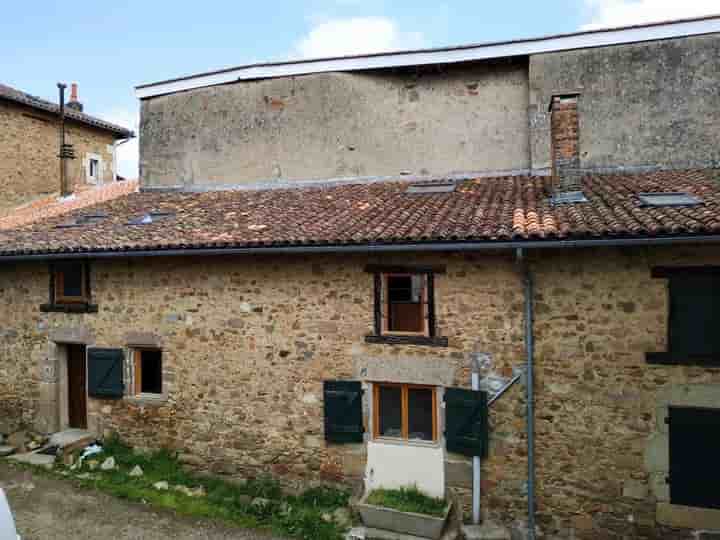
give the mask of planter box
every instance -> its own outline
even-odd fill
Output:
[[[385,530],[408,535],[437,540],[441,537],[452,505],[449,502],[443,517],[436,517],[423,514],[404,512],[384,507],[366,504],[367,493],[356,507],[362,518],[363,523],[366,527]]]

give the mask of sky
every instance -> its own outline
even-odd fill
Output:
[[[511,39],[720,13],[720,0],[509,0],[502,2],[483,0],[279,0],[268,2],[237,0],[105,0],[36,0],[32,3],[6,2],[0,18],[0,82],[56,102],[57,98],[56,82],[77,82],[85,112],[138,131],[138,106],[133,86],[193,73],[257,62],[294,58],[332,56]],[[121,147],[119,170],[123,176],[137,178],[137,139]]]

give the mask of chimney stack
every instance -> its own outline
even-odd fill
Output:
[[[77,83],[72,83],[71,88],[71,93],[70,98],[67,104],[68,108],[81,112],[83,111],[83,105],[78,99],[78,87]]]
[[[551,120],[551,147],[552,173],[556,191],[560,193],[576,192],[581,190],[580,176],[579,131],[579,123],[578,108],[579,92],[571,92],[557,95],[553,95],[550,106]]]

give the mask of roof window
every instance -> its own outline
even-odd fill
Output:
[[[428,194],[447,193],[454,192],[456,187],[455,182],[435,182],[431,183],[415,183],[408,186],[406,193],[411,194]]]
[[[145,225],[155,223],[161,220],[174,216],[174,212],[162,211],[152,211],[139,217],[130,220],[126,225]]]
[[[106,213],[98,212],[94,213],[84,214],[79,216],[66,222],[56,225],[55,229],[56,228],[62,229],[65,228],[71,228],[80,227],[87,224],[91,224],[102,220],[107,218],[108,216]]]
[[[679,206],[694,206],[702,203],[701,199],[685,192],[654,192],[650,193],[639,193],[638,197],[642,206],[666,207]]]
[[[550,199],[550,203],[553,205],[564,204],[587,203],[588,200],[582,191],[569,191],[565,192],[559,192],[554,194]]]

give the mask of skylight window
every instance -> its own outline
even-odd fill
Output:
[[[75,218],[66,222],[56,225],[56,228],[70,228],[81,227],[84,225],[94,223],[102,220],[108,217],[108,215],[104,213],[99,212],[97,213],[91,213],[82,215]]]
[[[582,191],[570,191],[566,192],[560,192],[553,195],[550,199],[551,204],[555,205],[562,204],[588,203],[588,200]]]
[[[406,191],[409,194],[426,194],[449,193],[455,191],[456,185],[454,182],[440,182],[436,183],[422,183],[410,184]]]
[[[174,216],[174,212],[162,211],[152,211],[139,217],[130,220],[127,224],[130,225],[144,225],[151,224],[170,217]]]
[[[681,206],[694,206],[702,203],[701,199],[685,192],[655,192],[651,193],[639,193],[638,196],[642,206],[666,207]]]

